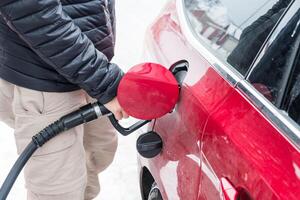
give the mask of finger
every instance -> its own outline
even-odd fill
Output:
[[[129,119],[129,115],[123,110],[122,112],[123,118],[127,119],[128,117]]]
[[[121,120],[123,117],[122,112],[115,112],[114,115],[117,120]]]

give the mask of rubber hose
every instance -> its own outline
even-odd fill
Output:
[[[7,177],[4,182],[2,187],[0,190],[0,200],[5,200],[7,197],[13,185],[24,166],[32,155],[37,149],[38,148],[36,144],[32,141],[33,142],[30,142],[22,153],[19,157],[15,163],[13,167],[10,171]]]
[[[98,106],[101,111],[99,115],[110,113],[103,105],[96,103],[98,104],[89,104],[84,106],[73,112],[62,117],[42,130],[37,134],[32,137],[32,140],[21,154],[12,168],[9,173],[2,186],[0,190],[0,200],[5,200],[7,197],[12,187],[21,171],[29,159],[38,148],[43,146],[47,142],[59,134],[65,131],[75,127],[81,124],[97,119],[98,116],[95,110],[95,106]]]

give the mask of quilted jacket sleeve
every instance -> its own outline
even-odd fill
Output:
[[[68,80],[86,90],[89,95],[97,99],[103,104],[109,102],[112,98],[116,96],[117,87],[123,74],[119,67],[109,62],[105,55],[98,51],[84,33],[81,32],[80,28],[75,25],[70,17],[62,10],[62,6],[59,0],[0,0],[0,14],[5,20],[9,27],[14,31],[47,63],[53,67]]]

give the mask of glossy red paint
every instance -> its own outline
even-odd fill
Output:
[[[129,115],[139,119],[149,120],[150,119],[154,119],[162,116],[171,111],[175,106],[178,100],[179,93],[179,89],[178,84],[175,78],[171,72],[161,65],[153,63],[143,63],[133,67],[125,74],[120,83],[118,89],[118,99],[120,104]]]
[[[226,177],[235,185],[247,191],[253,199],[299,199],[300,189],[300,175],[299,177],[300,156],[299,152],[262,114],[247,100],[243,94],[238,91],[234,91],[213,111],[208,121],[203,139],[203,147],[202,151],[211,170],[215,176],[215,178]],[[208,195],[203,187],[202,192],[204,199]]]
[[[174,112],[156,120],[148,129],[153,129],[162,137],[164,144],[162,154],[152,159],[138,159],[142,167],[148,168],[159,187],[165,200],[198,200],[233,199],[247,200],[254,199],[288,199],[294,200],[299,199],[300,189],[300,151],[287,140],[283,133],[274,126],[247,98],[247,96],[238,90],[212,68],[209,62],[189,44],[182,32],[178,20],[175,7],[175,1],[170,1],[162,13],[148,31],[147,39],[148,59],[169,66],[178,60],[185,59],[191,64],[180,95],[180,100]],[[255,84],[255,89],[268,93],[265,87]]]
[[[196,94],[196,88],[190,87],[185,83],[181,91],[179,103],[175,108],[174,112],[166,115],[155,122],[155,131],[158,132],[163,139],[164,145],[163,152],[158,156],[149,160],[142,158],[140,160],[141,165],[146,167],[150,170],[162,193],[163,199],[168,200],[186,199],[187,200],[196,200],[198,197],[201,167],[200,156],[200,141],[205,122],[208,117],[206,111],[202,109]],[[191,48],[186,52],[186,42],[179,31],[179,27],[176,21],[176,14],[172,8],[175,4],[167,6],[167,10],[159,17],[157,22],[150,30],[151,37],[148,38],[152,55],[151,58],[145,58],[150,61],[162,63],[166,66],[170,66],[176,61],[184,59],[189,59],[190,68],[186,78],[190,83],[190,85],[195,84],[208,69],[208,63],[198,56],[196,51]],[[200,65],[203,67],[198,67]]]

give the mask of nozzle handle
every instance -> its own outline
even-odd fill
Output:
[[[119,124],[119,122],[111,112],[101,104],[98,101],[97,105],[98,108],[95,107],[95,110],[99,110],[97,112],[98,117],[100,116],[107,115],[111,123],[118,132],[124,136],[126,136],[132,133],[143,126],[150,122],[152,120],[141,120],[137,122],[129,127],[126,128]]]
[[[126,128],[120,125],[118,121],[114,116],[115,115],[109,115],[108,117],[110,121],[114,127],[118,132],[124,136],[126,136],[132,133],[143,126],[150,122],[152,121],[150,120],[141,120],[130,126],[131,127]]]

